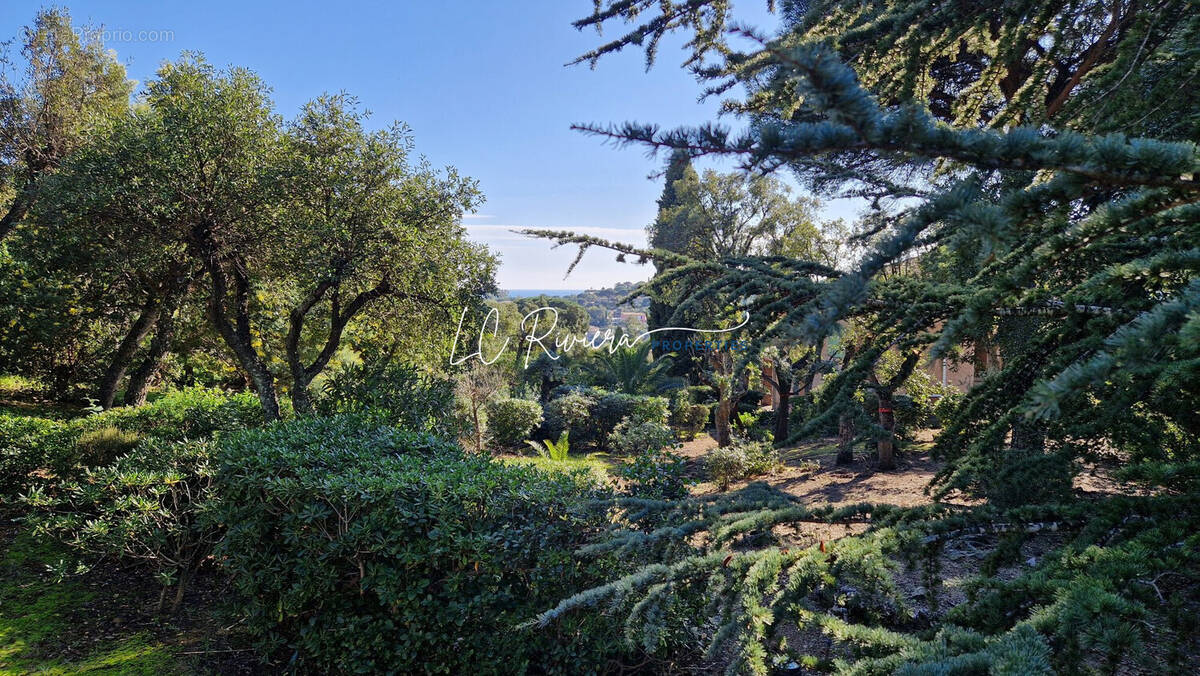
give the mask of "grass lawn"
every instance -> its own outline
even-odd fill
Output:
[[[584,454],[570,454],[567,459],[560,461],[551,460],[538,455],[523,456],[515,455],[502,455],[497,458],[502,462],[513,464],[521,464],[532,465],[541,469],[552,471],[569,472],[579,470],[589,471],[599,479],[606,481],[611,480],[610,471],[620,465],[621,461],[603,452],[596,452]]]

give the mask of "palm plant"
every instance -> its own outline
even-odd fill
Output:
[[[533,440],[527,440],[526,443],[536,450],[541,457],[548,460],[559,462],[567,460],[568,456],[569,448],[568,430],[564,430],[559,436],[557,442],[549,439],[540,442]]]
[[[606,350],[598,353],[584,367],[587,374],[597,382],[627,394],[658,394],[666,391],[683,387],[685,383],[681,378],[673,377],[668,374],[672,361],[668,356],[651,359],[651,342],[644,341],[629,347],[622,347],[610,352]]]

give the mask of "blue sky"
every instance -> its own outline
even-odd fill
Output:
[[[76,23],[102,24],[109,42],[136,81],[147,82],[159,64],[186,50],[202,51],[213,64],[248,66],[272,86],[278,111],[290,118],[303,102],[323,92],[344,90],[358,97],[379,125],[398,119],[412,126],[418,150],[437,166],[451,164],[479,180],[488,202],[465,221],[472,237],[491,245],[503,258],[498,280],[502,288],[585,288],[647,278],[650,268],[617,263],[607,253],[591,251],[571,277],[563,278],[574,251],[552,251],[548,243],[508,233],[510,227],[571,229],[635,243],[644,243],[644,226],[653,219],[661,181],[646,178],[663,163],[634,148],[617,149],[568,128],[573,122],[655,122],[669,127],[714,120],[719,101],[698,102],[699,85],[678,66],[684,57],[676,42],[663,46],[657,65],[647,74],[640,50],[603,59],[597,68],[563,65],[602,40],[594,31],[578,32],[569,23],[590,11],[591,0],[484,1],[314,2],[211,1],[193,2],[78,1],[65,3]],[[13,35],[44,3],[6,0],[0,8],[0,23]],[[775,25],[763,2],[748,0],[738,6],[741,20],[763,28]]]

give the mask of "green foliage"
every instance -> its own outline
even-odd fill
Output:
[[[541,405],[534,401],[512,398],[503,398],[490,401],[486,407],[487,418],[489,429],[495,441],[506,447],[516,447],[528,439],[531,432],[543,422],[543,413]]]
[[[669,375],[672,363],[669,357],[652,358],[651,353],[652,342],[644,338],[640,343],[627,347],[621,347],[614,350],[603,350],[592,354],[584,364],[586,373],[595,385],[630,395],[641,395],[658,394],[683,387],[686,383],[680,379]]]
[[[773,441],[773,433],[770,428],[773,423],[773,412],[760,410],[756,408],[751,411],[738,411],[732,420],[733,427],[752,441]],[[760,393],[754,393],[757,400],[761,400]]]
[[[536,451],[540,457],[546,460],[554,462],[563,462],[567,460],[569,456],[569,431],[565,430],[559,434],[557,441],[546,439],[540,442],[533,440],[526,440],[526,443]]]
[[[997,510],[993,506],[899,508],[886,505],[812,506],[759,482],[737,492],[672,501],[625,499],[613,528],[580,551],[585,555],[648,555],[648,564],[617,579],[569,597],[536,618],[542,624],[560,621],[576,610],[600,606],[623,608],[628,642],[661,635],[669,623],[659,611],[699,593],[704,607],[696,622],[716,616],[700,633],[709,648],[704,654],[730,673],[770,673],[770,665],[788,661],[824,665],[832,672],[850,674],[1006,673],[1031,674],[1142,671],[1171,673],[1187,663],[1196,621],[1181,609],[1197,603],[1197,536],[1189,524],[1200,508],[1195,496],[1121,497],[1107,502]],[[990,550],[998,536],[1019,546],[1039,533],[1041,555],[1014,563],[1012,573],[994,576],[983,564],[966,583],[967,600],[946,611],[938,610],[942,561],[985,564],[990,554],[969,554],[976,545]],[[867,523],[864,534],[798,545],[783,542],[775,526],[790,524],[821,530],[821,524]],[[787,645],[797,626],[803,632],[821,632],[822,642]],[[666,660],[677,656],[679,648],[651,642],[642,645]],[[911,585],[912,573],[919,573],[926,586],[917,593]],[[1168,589],[1183,596],[1171,602]]]
[[[652,422],[665,425],[669,418],[669,403],[666,397],[634,395],[619,393],[610,393],[599,396],[592,414],[593,420],[599,431],[612,430],[623,421],[627,419],[644,422]]]
[[[34,478],[30,475],[36,470],[60,466],[73,455],[68,434],[63,423],[41,418],[0,414],[0,499],[10,498],[24,490]]]
[[[694,439],[698,433],[704,430],[710,415],[709,406],[704,404],[694,404],[684,399],[679,399],[671,410],[669,422],[672,426],[682,431],[688,439]]]
[[[719,490],[724,491],[734,482],[753,477],[772,473],[782,467],[778,451],[768,442],[736,441],[731,446],[713,448],[705,458],[705,464],[709,474]]]
[[[568,428],[572,433],[572,437],[577,443],[605,445],[610,434],[620,423],[629,418],[639,421],[656,423],[665,425],[670,417],[669,400],[664,397],[607,392],[597,388],[563,388],[563,393],[551,400],[546,406],[546,430],[552,434]]]
[[[31,510],[28,519],[35,534],[57,538],[80,553],[146,561],[151,566],[157,580],[166,587],[177,587],[173,608],[177,610],[189,577],[207,556],[220,530],[203,516],[212,499],[211,442],[151,440],[107,466],[86,470],[78,480],[66,481],[52,488],[34,487],[22,501]]]
[[[617,452],[626,455],[636,455],[670,449],[678,445],[674,431],[664,423],[651,420],[646,420],[631,416],[621,421],[608,436],[608,447]]]
[[[324,415],[350,414],[365,415],[402,428],[429,432],[445,438],[455,438],[463,430],[463,423],[454,416],[454,386],[451,381],[424,374],[409,366],[389,364],[378,369],[362,365],[348,367],[336,373],[326,381],[323,394],[316,402],[317,410]]]
[[[143,439],[174,441],[209,438],[220,433],[234,431],[261,424],[264,418],[258,400],[248,393],[233,394],[200,388],[171,391],[148,405],[136,407],[120,407],[63,422],[24,416],[0,415],[0,481],[0,495],[14,496],[27,487],[75,477],[88,468],[105,466],[132,449]]]
[[[650,448],[619,467],[616,474],[625,481],[625,489],[631,496],[659,500],[672,500],[688,495],[688,484],[692,482],[686,475],[686,459],[664,448],[647,447]]]
[[[82,433],[111,427],[153,438],[172,441],[206,438],[222,432],[234,431],[262,424],[264,419],[257,397],[249,393],[232,394],[216,389],[189,388],[169,392],[145,406],[115,408],[74,421],[71,426]]]
[[[1200,452],[1196,391],[1199,282],[1194,277],[1199,158],[1191,142],[1198,118],[1177,92],[1161,91],[1164,101],[1144,99],[1159,74],[1179,83],[1200,57],[1189,45],[1200,30],[1200,22],[1178,2],[1111,12],[1105,7],[1049,4],[1032,15],[1023,3],[993,3],[985,20],[956,11],[927,22],[913,19],[927,10],[902,2],[793,4],[781,35],[760,41],[754,53],[721,50],[729,3],[714,0],[677,7],[646,2],[604,3],[582,24],[634,23],[629,32],[590,55],[594,57],[636,43],[651,47],[668,31],[694,29],[693,58],[716,53],[718,62],[700,70],[720,92],[745,83],[751,95],[729,107],[755,114],[755,124],[739,134],[712,125],[668,131],[653,125],[586,126],[586,130],[624,144],[738,158],[754,174],[789,168],[807,185],[824,194],[872,198],[871,208],[857,228],[870,249],[844,270],[804,258],[753,256],[716,262],[545,231],[541,235],[586,247],[603,246],[669,263],[645,290],[692,284],[677,312],[709,302],[749,312],[753,352],[783,339],[815,346],[852,321],[862,322],[867,334],[824,389],[808,431],[854,416],[855,399],[866,389],[886,390],[874,367],[889,351],[945,357],[970,344],[983,356],[995,347],[1001,359],[946,423],[933,451],[949,463],[937,477],[938,495],[959,491],[985,496],[998,457],[1011,448],[1081,456],[1118,445],[1124,453],[1151,448],[1153,431],[1179,429],[1187,457]],[[1131,106],[1124,124],[1112,127],[1113,114],[1095,117],[1093,103],[1116,96]],[[891,435],[873,422],[858,427],[860,437]],[[1045,35],[1054,35],[1052,50],[1039,48]]]
[[[78,458],[77,463],[87,467],[99,467],[108,465],[117,458],[133,449],[142,440],[142,435],[137,432],[126,431],[110,426],[84,432],[75,442]]]
[[[600,524],[595,517],[575,511],[580,500],[599,497],[578,475],[545,474],[531,468],[499,464],[429,435],[336,418],[298,420],[234,436],[224,442],[216,482],[220,503],[215,516],[229,529],[216,554],[238,591],[240,609],[260,646],[303,669],[346,672],[507,673],[523,671],[572,672],[612,654],[613,628],[602,618],[587,618],[558,632],[518,629],[516,625],[549,600],[596,579],[604,561],[580,562],[571,555],[582,535]]]
[[[550,434],[558,434],[564,431],[569,431],[575,434],[576,439],[580,442],[589,441],[593,438],[593,426],[591,422],[592,411],[596,405],[596,399],[586,394],[573,391],[553,399],[546,405],[545,414],[545,427]]]

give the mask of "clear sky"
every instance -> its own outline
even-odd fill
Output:
[[[597,68],[563,65],[602,40],[594,31],[578,32],[569,23],[591,11],[591,0],[496,0],[306,1],[216,0],[186,1],[78,0],[64,3],[77,23],[103,25],[107,42],[126,64],[130,77],[144,84],[160,64],[187,50],[201,51],[216,65],[243,65],[257,72],[273,89],[278,110],[289,119],[303,102],[323,92],[344,90],[357,96],[379,124],[401,119],[413,128],[418,151],[438,166],[450,164],[479,180],[488,202],[465,221],[473,238],[487,243],[503,257],[498,279],[501,288],[587,288],[649,277],[650,267],[616,263],[608,253],[593,251],[568,279],[563,276],[574,251],[551,250],[548,243],[509,233],[511,227],[570,229],[634,243],[645,243],[644,226],[653,219],[661,182],[647,176],[660,169],[664,158],[649,159],[640,148],[617,149],[568,128],[574,122],[655,122],[669,127],[714,120],[719,101],[697,102],[700,87],[679,65],[683,58],[677,41],[662,48],[657,65],[647,74],[640,50],[603,59]],[[8,0],[0,4],[0,25],[13,37],[44,3]],[[740,19],[765,29],[775,25],[761,1],[747,0],[739,5]]]

